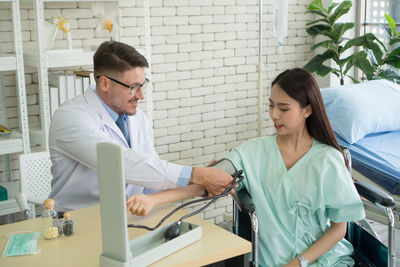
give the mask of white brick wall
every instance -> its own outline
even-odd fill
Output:
[[[203,165],[207,163],[213,158],[225,155],[231,148],[239,145],[244,141],[256,136],[257,102],[257,80],[256,65],[258,61],[258,1],[210,0],[175,0],[162,1],[150,1],[152,44],[152,72],[154,111],[154,144],[161,158],[180,163]],[[289,35],[281,52],[273,35],[273,19],[271,2],[266,1],[264,8],[263,39],[263,59],[265,64],[264,83],[264,104],[266,101],[271,80],[284,69],[303,66],[313,55],[309,48],[313,41],[305,33],[305,24],[313,17],[304,13],[308,0],[289,0]],[[45,18],[60,15],[71,21],[73,42],[74,46],[87,48],[92,45],[98,45],[108,37],[97,37],[94,30],[98,21],[92,14],[91,3],[56,2],[46,4]],[[120,22],[123,35],[120,39],[135,47],[144,45],[144,36],[143,1],[120,1]],[[39,113],[37,75],[34,69],[26,68],[26,74],[29,121],[32,124],[39,122]],[[17,102],[14,84],[14,74],[6,73],[3,77],[3,81],[8,118],[8,127],[18,128]],[[0,52],[5,53],[13,52],[12,37],[8,4],[0,3]],[[25,48],[34,47],[35,37],[32,7],[27,4],[21,4],[22,32]],[[231,213],[231,201],[230,197],[217,202],[202,215],[206,219],[216,223],[223,219],[223,213]],[[263,135],[273,134],[273,130],[267,114],[263,114]],[[66,44],[63,35],[58,33],[54,48],[64,48]],[[13,160],[14,176],[18,180],[17,163]]]

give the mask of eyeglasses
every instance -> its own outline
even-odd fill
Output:
[[[136,94],[136,93],[140,88],[145,89],[148,85],[150,81],[148,78],[145,78],[145,81],[141,84],[128,85],[110,77],[104,75],[101,75],[96,77],[96,79],[98,79],[102,76],[103,76],[121,85],[130,89],[130,94],[132,95]]]

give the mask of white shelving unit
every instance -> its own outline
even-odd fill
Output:
[[[26,66],[38,67],[39,93],[41,121],[41,126],[35,126],[30,128],[30,138],[33,143],[41,145],[44,150],[48,150],[48,135],[51,121],[49,97],[48,82],[48,70],[51,68],[76,67],[88,65],[92,65],[93,51],[85,51],[77,49],[69,50],[46,50],[46,46],[43,41],[44,5],[47,2],[114,2],[118,4],[118,0],[77,0],[73,1],[63,0],[21,0],[25,3],[33,3],[34,9],[37,38],[37,51],[28,52],[24,51],[24,59]],[[151,61],[150,28],[150,4],[149,0],[144,0],[145,28],[145,43],[144,54],[148,60],[150,65]],[[152,102],[151,100],[152,90],[151,84],[147,91],[148,109],[148,117],[150,122],[152,122]],[[151,71],[150,67],[147,72],[147,75],[150,79]]]
[[[76,66],[87,65],[92,65],[92,58],[95,52],[91,51],[83,51],[83,49],[76,49],[70,50],[67,49],[63,50],[51,50],[45,52],[45,56],[48,68],[72,67]],[[38,54],[30,52],[24,52],[24,59],[25,65],[30,66],[36,67],[38,62],[39,62],[39,58]]]
[[[85,51],[77,49],[71,50],[55,50],[45,51],[43,56],[45,59],[45,66],[38,69],[44,68],[39,74],[39,90],[41,117],[41,125],[30,127],[29,132],[30,139],[33,144],[39,144],[48,151],[48,135],[51,119],[49,107],[50,106],[48,88],[48,74],[47,70],[51,68],[74,67],[92,65],[92,60],[94,52],[90,51]],[[37,53],[29,52],[24,52],[24,59],[25,65],[32,67],[38,67],[38,63],[41,61],[40,57]]]
[[[98,1],[88,0],[69,1],[63,0],[21,0],[25,3],[33,3],[36,31],[37,49],[36,51],[24,52],[24,61],[27,66],[37,67],[38,69],[39,90],[41,125],[33,127],[30,132],[31,141],[42,146],[43,150],[48,150],[48,135],[51,121],[48,84],[48,70],[51,68],[76,67],[88,65],[92,65],[92,59],[94,52],[90,51],[83,51],[82,49],[46,50],[46,45],[44,42],[44,4],[47,2],[114,2],[118,4],[118,0],[96,0]]]
[[[0,2],[9,2],[11,5],[11,9],[13,24],[14,47],[15,55],[0,56],[0,71],[16,71],[16,82],[19,112],[20,132],[21,133],[13,131],[10,137],[0,138],[0,153],[3,157],[3,168],[5,176],[5,182],[0,183],[3,187],[7,188],[8,194],[8,200],[0,201],[0,216],[20,211],[14,198],[17,192],[19,192],[19,181],[12,181],[9,154],[14,153],[30,153],[27,107],[24,71],[22,45],[20,12],[18,0],[0,0]],[[0,107],[1,121],[6,122],[6,113],[5,106],[3,103]],[[4,94],[2,86],[0,84],[0,99],[4,100]]]

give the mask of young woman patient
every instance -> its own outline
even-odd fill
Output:
[[[259,260],[261,266],[353,266],[354,262],[350,257],[353,249],[351,244],[344,239],[346,231],[346,222],[356,221],[365,217],[364,209],[347,168],[345,161],[328,120],[319,88],[311,74],[305,70],[296,68],[284,72],[278,75],[273,82],[269,102],[269,113],[276,129],[276,135],[252,139],[232,150],[228,156],[238,170],[242,170],[245,178],[241,183],[239,188],[246,187],[255,205],[259,223]],[[191,185],[184,188],[172,189],[149,195],[133,195],[127,201],[127,207],[133,214],[144,216],[156,205],[202,195],[204,191],[203,187]]]

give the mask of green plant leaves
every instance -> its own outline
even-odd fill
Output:
[[[307,8],[307,13],[312,13],[320,16],[326,19],[328,18],[327,10],[324,9],[321,0],[315,0],[310,3],[310,4]]]
[[[346,65],[345,70],[344,68],[343,74],[345,74],[346,76],[347,73],[353,65],[353,61],[351,61],[353,60],[349,60]],[[351,56],[351,59],[352,59],[353,56]]]
[[[377,41],[384,47],[384,46],[372,33],[368,33],[358,37],[354,38],[348,41],[344,47],[343,50],[344,51],[351,47],[356,46],[361,46],[365,48],[370,49],[374,58],[378,64],[382,64],[383,60],[383,54],[382,50],[378,44],[374,42]]]
[[[334,24],[332,29],[327,35],[328,37],[332,39],[335,43],[338,43],[340,39],[346,31],[353,28],[354,27],[354,23],[350,22],[351,23],[336,23],[335,26]]]
[[[327,75],[327,74],[331,72],[332,68],[323,64],[322,64],[316,69],[316,73],[321,76],[323,77]]]
[[[320,34],[328,37],[336,44],[337,44],[347,30],[351,29],[354,27],[354,23],[350,22],[351,23],[338,23],[334,25],[332,27],[326,24],[320,24],[314,25],[306,29],[307,33],[314,37]]]
[[[387,49],[385,45],[382,41],[378,40],[380,39],[374,36],[376,38],[374,40],[379,43],[386,53]]]
[[[352,82],[356,84],[360,82],[354,77],[350,75],[346,75],[346,77],[350,78],[352,81]]]
[[[386,63],[397,68],[400,68],[400,47],[397,47],[397,48],[391,51],[388,56],[385,62]]]
[[[378,69],[378,65],[379,66],[375,56],[372,51],[373,50],[367,49],[363,51],[366,51],[368,55],[368,59],[370,59],[372,65],[375,69],[376,70]]]
[[[390,15],[386,14],[384,14],[385,17],[388,22],[393,34],[393,36],[394,36],[398,35],[396,33],[395,27],[396,29],[396,24],[394,20]]]
[[[311,50],[314,50],[319,47],[323,47],[329,49],[329,50],[333,50],[335,49],[335,45],[332,40],[327,40],[320,42],[316,44],[311,47]]]
[[[352,6],[352,2],[350,1],[343,1],[335,10],[333,14],[329,17],[329,24],[332,25],[336,22],[336,20],[342,16],[343,15],[349,12],[349,11]]]
[[[306,13],[310,13],[318,15],[323,17],[327,19],[328,17],[329,16],[321,11],[315,10],[308,10],[310,11],[306,11]]]
[[[370,63],[367,58],[367,54],[365,51],[361,51],[356,53],[354,53],[352,61],[353,61],[353,65],[359,68],[363,71],[366,76],[368,80],[371,80],[373,76],[374,70],[374,69]]]
[[[333,68],[332,67],[331,73],[335,74],[339,79],[340,77],[340,70]]]
[[[324,65],[322,64],[327,60],[333,58],[335,54],[331,50],[327,50],[322,54],[317,55],[308,62],[304,67],[304,69],[305,69],[312,73],[316,71],[318,75],[325,76],[331,70],[331,68]],[[329,69],[329,71],[328,72],[328,67]]]
[[[400,42],[400,37],[398,37],[390,39],[389,44],[390,46],[394,46],[393,45]]]
[[[348,41],[344,47],[343,50],[344,51],[351,47],[356,46],[362,46],[362,45],[367,43],[367,39],[375,40],[375,36],[371,33],[368,33],[361,36],[357,37],[356,37]]]
[[[354,27],[354,23],[350,22],[346,23],[336,23],[338,19],[349,11],[352,6],[352,1],[343,1],[340,3],[330,2],[326,10],[323,6],[322,0],[313,0],[307,8],[307,12],[317,15],[316,19],[306,24],[308,26],[307,33],[313,37],[320,35],[326,36],[326,39],[313,45],[310,49],[324,48],[326,51],[313,57],[303,68],[313,73],[323,76],[332,73],[339,77],[342,85],[344,81],[343,78],[348,77],[355,83],[359,82],[348,73],[352,67],[358,68],[364,73],[368,80],[382,78],[393,80],[400,81],[400,73],[394,68],[400,68],[400,47],[390,50],[393,45],[400,43],[400,33],[395,32],[396,23],[389,15],[385,14],[386,19],[390,27],[381,25],[385,30],[389,37],[389,46],[385,45],[373,33],[368,33],[358,37],[352,38],[344,37],[345,33]],[[343,59],[343,53],[351,47],[361,47],[364,49],[352,54]],[[338,67],[329,67],[330,64],[324,65],[324,61],[333,59]]]
[[[339,66],[344,66],[346,63],[346,66],[343,72],[344,75],[348,74],[347,73],[353,65],[353,60],[352,62],[354,55],[351,55],[344,59],[339,60],[337,63]]]
[[[306,26],[309,26],[315,24],[319,22],[326,22],[328,24],[329,23],[327,19],[323,18],[321,19],[315,20],[307,23]]]
[[[382,78],[390,80],[394,82],[399,82],[400,80],[400,75],[399,71],[396,70],[391,68],[387,68],[381,72],[377,78]]]
[[[307,10],[316,10],[324,12],[326,12],[326,11],[323,6],[321,0],[315,0],[311,2],[307,8]]]
[[[314,37],[319,34],[321,34],[327,36],[329,35],[327,34],[331,31],[331,27],[329,25],[323,24],[319,24],[312,26],[306,29],[307,33]]]
[[[377,63],[380,65],[383,63],[383,53],[381,49],[373,40],[369,39],[367,39],[367,41],[364,45],[364,47],[371,50],[372,51]]]
[[[338,5],[340,4],[335,2],[330,2],[328,6],[328,13],[330,13],[333,9],[334,8]]]
[[[389,38],[392,38],[394,36],[392,31],[390,27],[388,26],[387,26],[380,24],[379,27],[383,29],[388,34]]]

